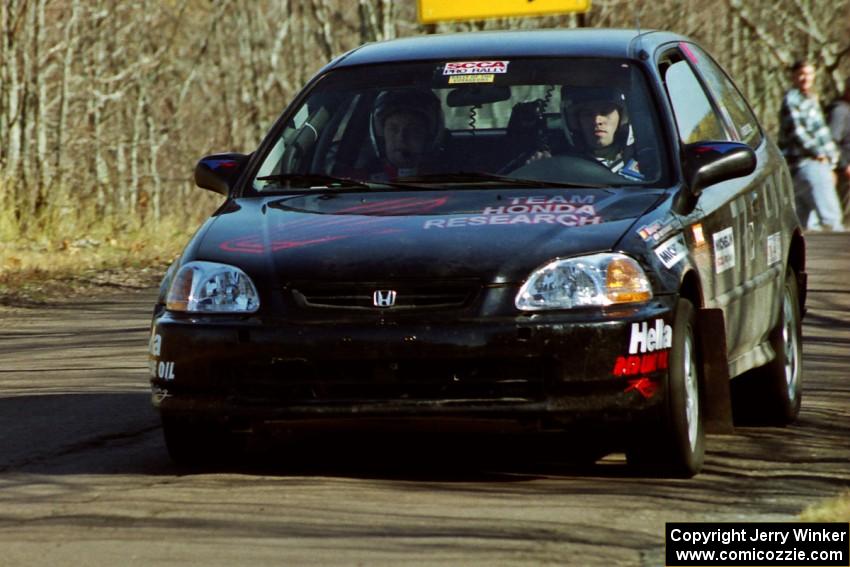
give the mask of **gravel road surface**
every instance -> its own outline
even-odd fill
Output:
[[[24,308],[0,307],[0,566],[87,565],[92,567],[123,565],[380,565],[663,565],[664,524],[668,521],[791,521],[807,505],[835,495],[850,484],[850,235],[826,234],[808,237],[809,309],[804,327],[805,397],[799,422],[787,428],[738,427],[733,435],[710,435],[704,472],[691,480],[638,478],[625,469],[622,455],[612,455],[592,467],[578,468],[552,450],[529,452],[525,446],[482,446],[459,438],[410,452],[397,440],[356,440],[353,445],[320,440],[309,449],[300,444],[273,444],[241,465],[198,472],[172,466],[165,451],[158,422],[147,395],[147,324],[155,290],[105,290],[97,297]]]

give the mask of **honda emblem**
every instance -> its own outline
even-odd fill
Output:
[[[385,308],[394,306],[396,301],[397,292],[394,290],[377,290],[373,292],[373,306],[378,307]]]

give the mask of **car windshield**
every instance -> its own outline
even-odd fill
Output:
[[[443,61],[383,64],[333,70],[317,81],[272,139],[253,181],[254,191],[266,192],[318,188],[333,190],[391,187],[476,187],[541,182],[549,185],[604,187],[656,184],[663,181],[666,168],[657,117],[643,73],[629,61],[585,58]]]

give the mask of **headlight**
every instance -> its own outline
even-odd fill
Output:
[[[166,300],[166,309],[173,311],[196,313],[252,313],[258,310],[260,302],[255,286],[249,277],[239,268],[224,264],[200,261],[193,261],[182,266],[172,280]]]
[[[515,302],[517,308],[524,311],[531,311],[608,305],[646,301],[652,298],[652,292],[647,278],[643,270],[635,260],[622,254],[614,253],[602,253],[593,255],[553,261],[532,273],[517,295]]]

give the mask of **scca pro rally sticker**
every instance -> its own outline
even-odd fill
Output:
[[[735,251],[734,232],[732,226],[713,234],[714,249],[715,255],[715,270],[718,275],[734,267],[736,262]]]
[[[465,62],[447,62],[444,67],[443,75],[465,75],[488,74],[498,74],[507,73],[509,61],[467,61]]]

